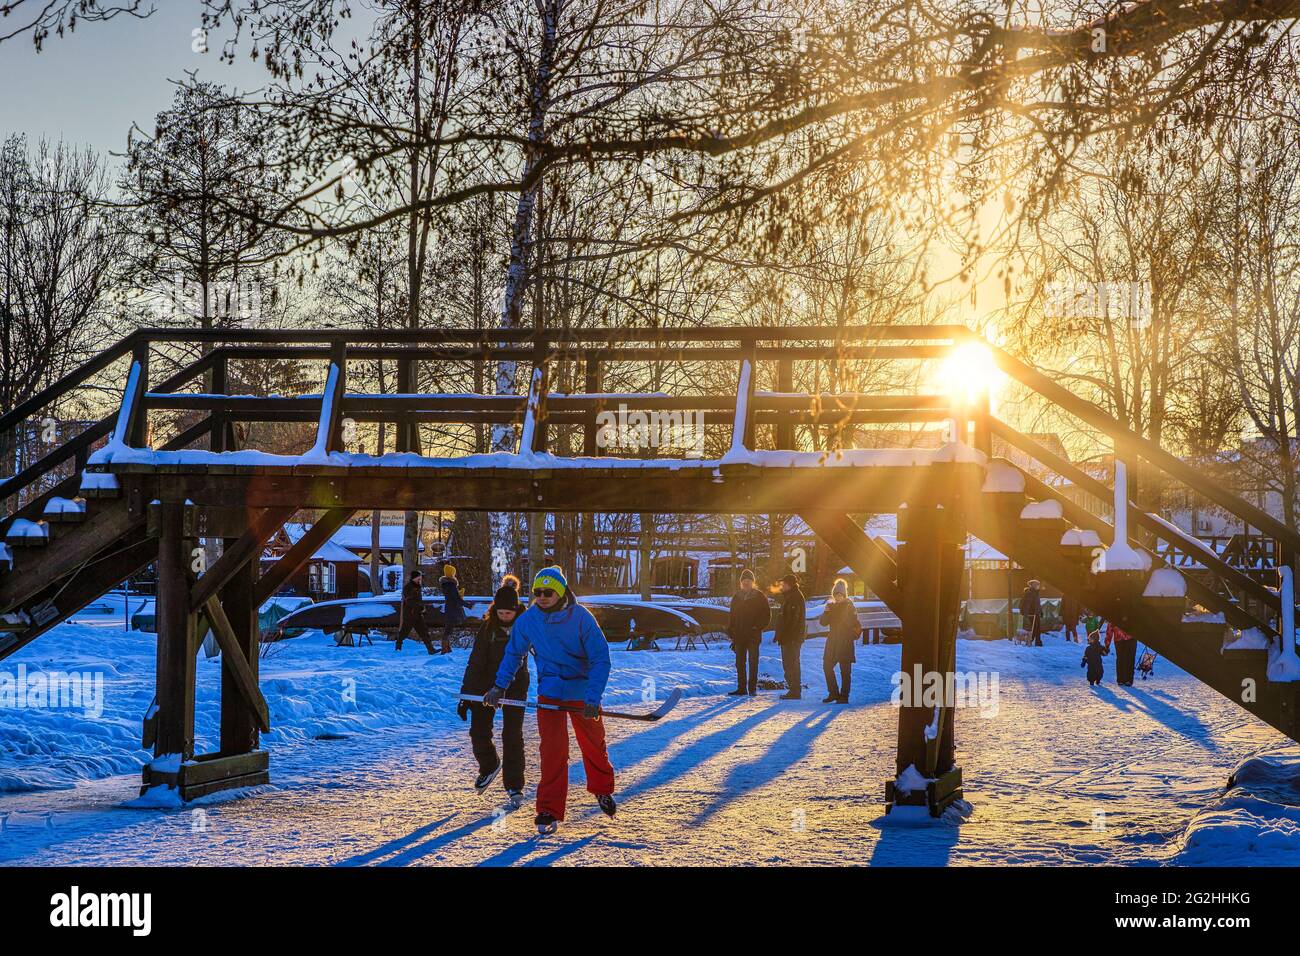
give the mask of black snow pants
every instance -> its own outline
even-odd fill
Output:
[[[736,642],[734,651],[737,676],[737,689],[746,690],[751,695],[755,695],[757,691],[758,672],[760,652],[760,641]]]
[[[524,747],[523,726],[525,711],[520,707],[501,707],[503,756],[502,764],[502,782],[506,790],[522,790],[524,786]],[[473,753],[478,762],[480,773],[485,774],[493,770],[498,764],[498,752],[493,741],[493,726],[496,709],[479,704],[470,703],[471,719],[470,734]]]
[[[416,632],[418,639],[422,641],[430,655],[435,653],[427,625],[421,616],[417,616],[411,623],[405,624],[399,632],[396,639],[396,650],[400,651],[404,640],[409,637],[412,631]]]
[[[783,668],[788,694],[801,695],[802,686],[801,677],[801,641],[790,641],[780,645]]]
[[[1137,641],[1133,639],[1118,641],[1114,643],[1116,659],[1116,682],[1122,684],[1132,684],[1134,678]]]

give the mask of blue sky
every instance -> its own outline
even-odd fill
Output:
[[[51,38],[38,55],[29,38],[18,37],[0,44],[0,137],[23,132],[33,142],[41,136],[103,151],[124,152],[131,123],[151,131],[155,114],[169,105],[175,90],[171,82],[183,79],[187,70],[197,70],[201,79],[243,89],[257,89],[268,77],[261,65],[240,57],[233,66],[220,61],[221,36],[209,38],[209,53],[195,53],[193,32],[200,25],[200,0],[154,0],[155,13],[143,20],[121,16],[109,22],[81,24],[74,34]]]

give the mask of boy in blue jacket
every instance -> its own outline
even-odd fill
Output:
[[[485,695],[484,704],[497,706],[531,646],[537,658],[539,704],[557,705],[566,709],[539,709],[537,713],[541,766],[536,805],[536,824],[540,834],[553,833],[564,818],[568,786],[569,735],[565,720],[570,721],[584,761],[588,791],[594,794],[604,814],[615,816],[614,773],[608,756],[600,708],[611,667],[607,640],[591,612],[577,604],[559,567],[542,568],[533,581],[533,603],[516,620],[492,688]]]

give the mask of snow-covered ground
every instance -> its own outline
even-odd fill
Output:
[[[957,733],[971,816],[964,824],[905,825],[882,815],[883,780],[892,775],[897,713],[889,702],[898,646],[859,647],[850,705],[822,705],[821,639],[804,645],[804,700],[790,703],[765,690],[755,699],[723,696],[735,685],[732,656],[724,644],[694,652],[612,650],[615,664],[607,704],[634,708],[681,685],[687,697],[667,719],[655,724],[607,721],[621,804],[616,820],[605,820],[583,788],[581,763],[573,765],[569,817],[557,837],[536,838],[530,808],[500,815],[501,791],[476,796],[467,730],[453,711],[467,651],[430,658],[419,645],[339,648],[318,634],[274,645],[261,667],[274,730],[263,739],[272,756],[272,785],[236,795],[218,795],[183,810],[123,809],[138,793],[140,720],[153,698],[154,635],[122,630],[120,596],[116,608],[63,625],[0,665],[0,680],[52,669],[102,676],[103,697],[76,708],[0,708],[0,863],[19,864],[878,864],[1059,863],[1263,865],[1293,863],[1300,848],[1300,748],[1162,660],[1154,680],[1128,689],[1109,683],[1090,691],[1079,667],[1080,649],[1049,635],[1045,648],[962,640],[958,667],[998,677],[996,706],[958,710]],[[215,746],[220,664],[200,656],[196,724],[200,751]],[[765,643],[762,676],[780,678],[776,647]],[[536,776],[536,736],[527,720],[529,795]],[[1236,768],[1239,786],[1225,793],[1225,781]]]

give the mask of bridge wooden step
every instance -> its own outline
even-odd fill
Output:
[[[40,547],[49,544],[49,525],[43,520],[35,521],[19,518],[11,523],[5,534],[5,542],[11,547],[17,548]]]
[[[118,498],[121,493],[120,486],[116,477],[112,473],[83,471],[79,493],[81,497],[86,499],[95,498]]]
[[[87,504],[86,499],[81,497],[70,498],[54,497],[47,503],[43,512],[45,520],[54,523],[74,524],[84,522],[87,515]]]

